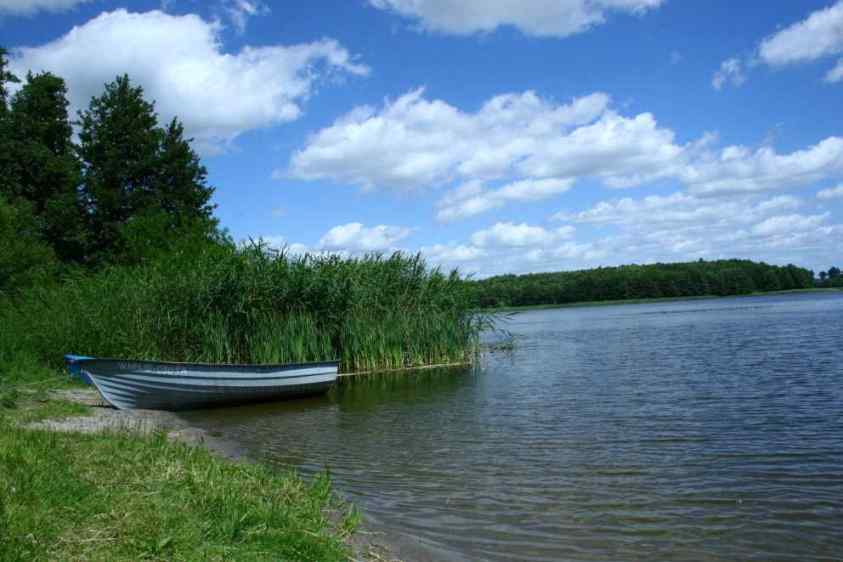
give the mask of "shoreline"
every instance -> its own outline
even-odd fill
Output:
[[[357,371],[346,373],[338,373],[338,379],[351,378],[358,376],[366,376],[374,374],[389,373],[393,374],[405,372],[410,372],[426,370],[462,367],[467,367],[471,365],[472,361],[466,361],[427,365],[422,365],[389,369],[382,369],[361,371]]]
[[[0,451],[10,443],[56,439],[77,454],[88,452],[96,458],[95,448],[89,443],[92,439],[101,444],[100,448],[120,448],[120,443],[131,443],[131,447],[154,459],[205,454],[209,463],[219,465],[219,470],[231,470],[234,487],[247,481],[252,470],[276,475],[282,490],[292,475],[293,480],[300,478],[293,467],[289,472],[279,470],[248,456],[246,450],[220,433],[198,427],[177,412],[150,410],[118,410],[107,403],[95,388],[69,380],[64,372],[54,371],[53,377],[9,388],[12,403],[0,403],[0,424],[9,428],[6,443],[0,442]],[[330,498],[323,514],[330,523],[328,532],[348,549],[348,560],[356,562],[432,562],[438,559],[435,553],[414,537],[379,524],[357,508],[351,499],[351,490],[334,489],[331,485]],[[472,360],[457,362],[390,369],[392,374],[463,367],[471,365]],[[94,478],[93,483],[117,497],[126,493],[125,484],[109,484],[107,475],[104,479]],[[337,378],[337,385],[352,383],[355,377],[367,377],[385,370],[344,373]],[[262,493],[246,494],[240,500],[243,505],[262,504]],[[42,453],[32,459],[42,469],[52,472],[49,456]],[[81,471],[80,463],[67,458],[67,468],[74,472]],[[138,461],[130,461],[124,468],[131,471],[144,470]],[[324,476],[305,479],[306,485],[317,486]],[[43,507],[32,506],[35,517],[40,519]],[[204,525],[202,518],[193,513],[194,525]],[[0,507],[3,500],[3,478],[0,476]],[[0,509],[0,536],[3,530],[3,513]],[[240,552],[241,547],[232,544],[233,552]],[[204,493],[199,493],[196,501],[203,501]],[[38,532],[39,526],[25,528]],[[116,538],[111,541],[137,540]],[[318,536],[305,530],[305,534]]]
[[[56,419],[50,418],[24,424],[25,429],[53,431],[67,433],[97,433],[113,431],[119,432],[124,431],[134,435],[149,435],[159,432],[165,432],[167,439],[187,445],[204,447],[216,456],[227,460],[249,462],[240,448],[233,443],[215,436],[209,432],[193,426],[173,412],[149,410],[119,410],[107,404],[95,389],[88,388],[47,391],[49,399],[77,404],[88,408],[87,414]]]
[[[224,463],[244,464],[263,466],[259,461],[249,458],[240,446],[211,432],[194,426],[174,412],[147,410],[117,410],[106,403],[95,389],[80,387],[48,390],[45,399],[36,400],[42,404],[57,403],[72,404],[85,410],[78,413],[57,417],[53,416],[16,424],[20,429],[66,434],[93,434],[143,438],[162,433],[169,442],[204,450]],[[378,562],[425,562],[434,560],[406,537],[392,537],[376,528],[372,528],[362,512],[360,526],[343,539],[351,553],[350,560]],[[343,516],[339,511],[326,514],[328,518],[339,527]],[[22,407],[37,412],[38,406],[27,405]],[[343,503],[352,504],[343,499]]]
[[[563,308],[575,308],[658,303],[735,298],[797,294],[825,293],[842,292],[843,288],[827,287],[825,288],[811,288],[749,293],[732,295],[709,295],[666,297],[654,297],[650,298],[589,301],[555,304],[545,304],[479,308],[477,312],[490,313],[514,312]]]

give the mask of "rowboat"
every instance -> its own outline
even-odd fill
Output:
[[[119,360],[115,359],[83,358],[75,360],[75,365],[92,383],[107,402],[117,409],[181,410],[289,398],[326,392],[337,379],[339,362],[324,362],[278,365],[236,365]]]

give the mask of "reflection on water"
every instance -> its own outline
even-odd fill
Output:
[[[243,408],[190,413],[189,419],[240,443],[250,456],[308,473],[330,467],[338,489],[361,506],[366,514],[389,532],[413,536],[448,560],[774,560],[801,561],[843,559],[843,294],[817,294],[537,311],[517,314],[502,321],[518,342],[513,351],[488,354],[476,368],[350,379],[324,397]]]

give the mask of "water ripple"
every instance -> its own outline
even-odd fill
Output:
[[[534,311],[501,320],[519,342],[513,352],[488,354],[476,369],[366,378],[345,384],[324,398],[192,414],[190,419],[237,441],[256,458],[309,473],[329,467],[339,490],[356,502],[380,526],[391,533],[411,535],[440,559],[464,561],[669,561],[769,560],[803,562],[843,559],[843,295],[819,294]]]

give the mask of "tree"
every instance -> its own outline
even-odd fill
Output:
[[[52,246],[62,261],[77,262],[82,260],[84,249],[84,235],[82,217],[77,190],[80,179],[80,168],[72,141],[72,128],[68,116],[67,90],[64,80],[49,73],[34,75],[29,74],[23,87],[12,99],[8,118],[10,129],[12,161],[9,165],[14,184],[9,186],[8,194],[12,200],[22,199],[30,203],[32,212],[39,222],[41,237]]]
[[[7,85],[9,83],[18,83],[19,79],[7,69],[8,65],[8,53],[6,49],[0,46],[0,113],[7,111],[9,93]]]
[[[8,201],[0,193],[0,296],[14,294],[29,287],[43,283],[53,277],[58,265],[52,250],[39,236],[38,222],[32,214],[29,204],[24,201],[13,204]]]
[[[830,267],[827,274],[829,279],[832,280],[839,278],[841,275],[841,271],[839,268],[835,267]]]
[[[198,156],[192,149],[188,140],[184,140],[184,127],[177,119],[173,119],[164,131],[159,154],[158,175],[154,190],[157,198],[156,205],[173,219],[173,223],[179,225],[186,221],[211,221],[215,228],[216,222],[212,217],[214,206],[209,203],[214,190],[206,184],[207,170],[201,163]]]
[[[158,127],[154,104],[146,101],[141,87],[132,85],[129,77],[125,75],[106,85],[104,94],[92,100],[88,109],[80,114],[79,154],[82,160],[83,181],[81,191],[90,234],[89,255],[94,263],[132,261],[132,256],[124,254],[125,246],[121,240],[127,225],[134,220],[142,220],[144,230],[152,226],[176,233],[183,224],[204,224],[209,237],[213,236],[217,224],[212,216],[213,206],[209,203],[213,190],[206,182],[206,171],[183,135],[183,126],[175,119],[165,128]]]
[[[776,291],[781,289],[779,278],[774,269],[763,269],[763,284],[761,289],[767,291]]]
[[[0,194],[8,194],[14,184],[14,177],[12,171],[12,164],[14,163],[13,152],[11,144],[10,127],[8,116],[8,101],[9,91],[8,84],[19,82],[18,78],[7,70],[8,63],[7,52],[4,48],[0,47]]]
[[[617,267],[604,267],[590,270],[520,275],[504,275],[471,282],[473,297],[478,306],[516,306],[530,304],[556,304],[581,301],[702,295],[729,295],[781,289],[810,287],[813,283],[813,271],[791,265],[783,267],[743,260],[718,260],[668,264],[632,265]]]

